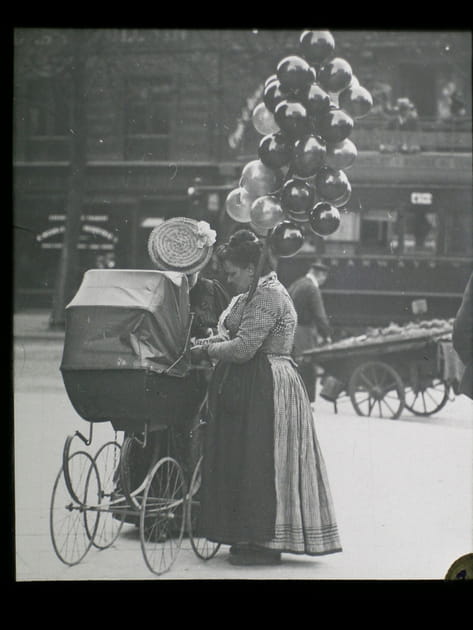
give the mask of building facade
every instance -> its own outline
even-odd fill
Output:
[[[208,30],[85,29],[80,33],[85,72],[83,103],[86,109],[87,162],[77,283],[87,268],[112,265],[123,268],[149,268],[146,244],[151,229],[162,219],[182,215],[208,219],[223,237],[236,226],[225,216],[224,201],[229,191],[237,185],[243,164],[256,157],[259,138],[251,123],[251,111],[261,98],[264,81],[274,73],[278,60],[297,51],[300,31]],[[408,305],[416,298],[429,298],[432,311],[446,317],[455,309],[472,265],[471,122],[471,38],[469,32],[333,31],[338,55],[348,60],[361,84],[370,90],[375,101],[372,112],[357,123],[351,137],[358,149],[358,158],[347,174],[354,189],[339,231],[325,240],[310,234],[299,256],[281,261],[280,278],[289,283],[313,257],[324,259],[333,270],[325,290],[333,312],[346,312],[346,301],[358,306],[360,321],[368,299],[376,303],[380,319],[390,318],[392,309],[407,316]],[[71,61],[75,32],[64,29],[18,29],[15,33],[14,102],[14,141],[15,307],[50,306],[63,235],[70,170],[71,147],[74,141]],[[407,140],[386,128],[398,97],[408,97],[417,106],[420,128],[406,143],[422,149],[414,153],[396,148]],[[417,238],[420,224],[428,226],[424,239]]]

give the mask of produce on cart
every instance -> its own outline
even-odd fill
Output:
[[[432,319],[413,322],[403,325],[392,323],[383,328],[369,328],[361,335],[340,340],[336,342],[306,350],[304,354],[325,370],[325,378],[321,396],[335,403],[342,393],[347,393],[355,410],[361,416],[378,415],[382,417],[398,418],[405,408],[416,415],[428,416],[437,412],[446,404],[461,370],[461,366],[451,346],[453,320]]]

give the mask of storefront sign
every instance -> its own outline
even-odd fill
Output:
[[[92,224],[97,222],[108,221],[108,215],[82,215],[83,222],[81,227],[81,231],[77,245],[78,249],[103,250],[113,250],[115,245],[118,241],[118,238],[111,230]],[[60,214],[49,215],[49,221],[61,221],[62,224],[51,227],[44,230],[36,236],[36,240],[40,245],[42,249],[61,249],[63,245],[63,235],[66,229],[64,223],[65,215]]]
[[[414,205],[432,205],[432,193],[428,192],[411,192],[411,203]]]

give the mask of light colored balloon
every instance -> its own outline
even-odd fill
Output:
[[[267,108],[263,102],[260,102],[254,109],[252,115],[252,121],[256,131],[262,135],[268,135],[276,132],[280,130],[275,120],[273,115]]]
[[[369,91],[360,84],[354,86],[350,85],[347,89],[341,92],[339,99],[339,106],[354,119],[360,119],[368,115],[373,105],[373,98]]]
[[[250,223],[249,225],[258,236],[267,236],[270,230],[271,229],[263,228],[251,222]]]
[[[327,150],[325,158],[325,163],[335,170],[342,170],[350,168],[353,164],[357,156],[357,149],[355,144],[348,138],[337,144],[330,144],[327,146]]]
[[[250,213],[252,202],[253,201],[249,196],[246,190],[240,187],[232,190],[228,195],[225,202],[225,208],[227,213],[230,217],[233,220],[240,223],[250,223]]]
[[[264,195],[255,200],[252,205],[250,210],[251,224],[261,229],[271,229],[284,218],[284,212],[277,198],[270,195]]]
[[[283,176],[281,171],[277,169],[272,169],[266,166],[259,159],[249,162],[244,166],[240,180],[239,186],[245,188],[253,199],[275,192],[281,188],[283,181]]]

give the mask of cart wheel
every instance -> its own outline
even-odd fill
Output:
[[[143,502],[140,514],[140,537],[142,552],[147,566],[153,573],[160,575],[169,570],[175,561],[182,542],[185,524],[186,485],[183,470],[177,461],[170,457],[166,457],[159,460],[148,477],[144,493]]]
[[[88,507],[100,494],[100,481],[97,468],[91,456],[83,451],[77,451],[71,455],[66,463],[66,468],[62,465],[54,484],[50,506],[50,534],[54,550],[59,559],[64,563],[71,566],[79,563],[90,549],[98,526],[99,516],[97,511],[89,512]],[[67,468],[74,483],[74,492],[72,496],[69,490],[65,474]],[[76,496],[80,497],[80,501],[75,500]]]
[[[99,512],[98,528],[92,542],[97,548],[104,549],[112,545],[119,535],[126,515],[126,509],[125,498],[117,498],[117,485],[119,473],[120,452],[121,448],[120,444],[114,441],[109,441],[102,446],[95,455],[94,460],[99,475],[101,491],[99,504],[104,502],[104,506]],[[116,509],[112,509],[115,505]]]
[[[398,373],[388,364],[381,362],[369,362],[360,365],[355,369],[349,381],[348,390],[352,404],[357,414],[361,416],[371,416],[376,407],[381,418],[388,417],[395,419],[399,417],[404,407],[404,385]]]
[[[204,560],[208,560],[215,556],[221,544],[210,541],[206,538],[199,535],[200,523],[200,505],[199,492],[201,487],[202,477],[201,471],[203,458],[201,456],[193,472],[189,490],[187,508],[187,523],[190,540],[192,548],[197,556]]]
[[[427,384],[420,384],[417,388],[407,387],[405,395],[405,407],[410,411],[416,415],[423,416],[428,416],[434,414],[444,407],[448,400],[449,394],[449,385],[443,380],[437,378],[432,380]]]

